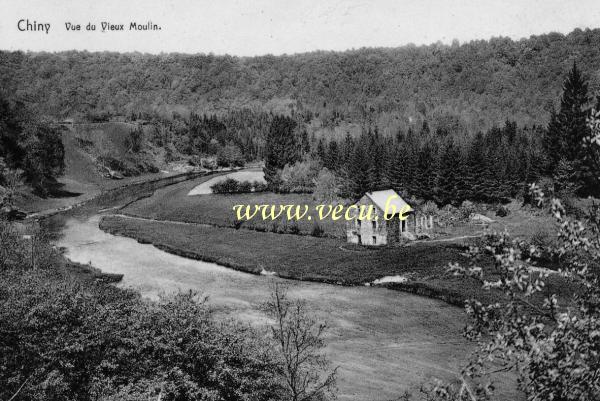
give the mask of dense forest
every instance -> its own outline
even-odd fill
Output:
[[[171,54],[158,55],[78,52],[44,53],[0,52],[0,86],[18,100],[37,103],[42,114],[57,117],[71,117],[95,115],[120,115],[129,116],[188,114],[221,114],[231,110],[272,111],[276,113],[303,113],[309,121],[316,117],[324,126],[334,126],[342,121],[378,126],[382,134],[393,134],[399,129],[418,128],[426,119],[433,130],[467,131],[472,134],[502,124],[509,115],[520,126],[546,123],[549,114],[559,96],[562,80],[575,59],[590,82],[590,89],[595,92],[600,84],[597,68],[600,63],[600,29],[574,31],[567,35],[552,33],[515,41],[507,38],[496,38],[452,45],[406,46],[397,48],[361,49],[342,52],[320,52],[292,55],[243,58],[228,56]]]
[[[270,126],[265,147],[265,179],[275,191],[306,192],[324,180],[330,183],[328,191],[344,198],[357,199],[369,191],[392,188],[404,196],[424,200],[433,200],[439,205],[453,204],[458,206],[464,201],[502,203],[519,196],[527,200],[530,183],[541,183],[546,191],[564,199],[577,195],[597,195],[600,187],[600,159],[597,146],[590,146],[597,142],[595,123],[600,105],[600,99],[594,99],[589,92],[588,84],[575,62],[564,80],[559,109],[552,111],[547,126],[520,126],[514,121],[506,120],[502,126],[467,136],[462,131],[431,130],[426,120],[417,132],[411,128],[406,131],[399,130],[395,135],[381,135],[376,127],[370,127],[357,137],[347,134],[344,139],[307,138],[304,130],[290,117],[275,117]],[[332,173],[333,177],[320,174],[321,167]]]

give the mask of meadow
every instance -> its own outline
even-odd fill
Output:
[[[316,206],[323,203],[313,199],[312,194],[276,194],[271,192],[234,194],[212,194],[188,196],[187,194],[197,185],[199,181],[192,181],[159,190],[153,196],[134,203],[122,210],[126,214],[160,220],[207,224],[222,227],[236,227],[236,215],[233,209],[233,205],[308,205],[309,209],[314,212]],[[262,231],[308,235],[313,234],[317,226],[322,230],[321,236],[345,238],[345,222],[328,219],[317,221],[314,215],[312,220],[303,219],[296,222],[289,221],[283,216],[274,221],[263,221],[261,217],[243,222],[242,228]]]

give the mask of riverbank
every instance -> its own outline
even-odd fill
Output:
[[[476,283],[464,278],[456,278],[446,272],[446,267],[450,261],[465,263],[469,262],[461,248],[453,244],[416,244],[410,247],[389,247],[364,250],[358,254],[349,250],[337,239],[270,233],[263,233],[204,225],[148,220],[123,216],[104,216],[99,225],[101,229],[112,234],[132,238],[141,243],[150,244],[164,251],[191,259],[214,263],[237,270],[254,274],[268,274],[295,280],[310,281],[349,286],[363,286],[385,277],[389,277],[389,282],[381,285],[394,289],[439,299],[456,306],[463,306],[466,299],[476,296],[483,298],[489,295],[482,292]],[[405,282],[397,277],[406,277]]]

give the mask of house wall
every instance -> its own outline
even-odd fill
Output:
[[[373,205],[373,216],[377,216],[376,227],[373,227],[372,221],[364,220],[359,225],[357,220],[346,222],[347,241],[354,244],[373,245],[382,245],[393,244],[400,241],[402,237],[410,239],[416,239],[416,235],[431,231],[434,227],[433,216],[421,213],[417,211],[413,213],[409,214],[404,224],[404,231],[401,230],[402,222],[396,217],[388,221],[384,219],[382,210],[372,204],[370,199],[365,195],[355,204],[360,207],[363,206],[367,207]],[[394,235],[397,229],[399,233],[399,236]]]
[[[388,242],[388,225],[383,216],[383,212],[374,205],[371,202],[369,198],[364,196],[355,204],[360,207],[363,206],[368,207],[373,206],[373,211],[372,216],[378,218],[375,222],[375,227],[373,227],[373,221],[369,220],[362,220],[359,225],[358,219],[346,223],[347,238],[348,242],[357,244],[360,243],[364,245],[386,245]]]

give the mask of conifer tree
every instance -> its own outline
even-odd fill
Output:
[[[563,95],[561,99],[561,106],[559,116],[559,120],[562,130],[564,141],[564,156],[571,161],[576,161],[582,154],[583,141],[588,131],[586,120],[588,113],[587,109],[589,100],[588,93],[588,87],[575,63],[574,64],[563,86]]]
[[[326,154],[325,158],[323,162],[324,166],[333,171],[337,170],[340,162],[339,157],[338,144],[336,140],[331,140],[328,145]]]
[[[292,164],[299,159],[299,153],[296,144],[296,137],[293,133],[297,123],[292,119],[285,116],[274,116],[268,132],[265,148],[265,166],[263,170],[265,175],[265,179],[270,186],[274,189],[278,184],[277,180],[278,170],[282,169],[287,164]]]
[[[560,107],[558,114],[552,113],[544,142],[545,147],[548,154],[550,163],[548,172],[553,173],[560,159],[564,157],[568,161],[573,162],[576,169],[580,168],[580,164],[583,153],[583,142],[588,132],[588,128],[586,124],[586,120],[588,113],[587,109],[589,101],[588,92],[588,86],[583,77],[575,62],[563,84],[563,93],[561,98]]]
[[[412,180],[413,183],[412,188],[413,194],[426,200],[434,199],[435,194],[436,176],[436,162],[435,164],[436,155],[432,143],[426,142],[417,150],[416,154],[409,155],[412,160],[410,164]]]
[[[460,153],[452,140],[449,140],[441,150],[439,158],[438,167],[436,193],[436,201],[441,204],[460,203],[457,197],[457,189],[458,175],[460,172],[458,168],[457,162],[460,158]]]
[[[363,136],[361,138],[354,148],[347,171],[345,194],[349,197],[355,199],[360,198],[363,194],[371,189],[372,185],[370,181],[369,171],[371,164],[368,157],[367,148],[368,144]]]
[[[323,162],[325,162],[326,158],[326,152],[324,140],[323,138],[320,138],[317,145],[316,154],[317,158]]]
[[[486,164],[484,156],[484,138],[482,133],[478,132],[471,142],[468,150],[463,172],[466,189],[466,198],[475,201],[485,201],[487,190],[485,186]]]

